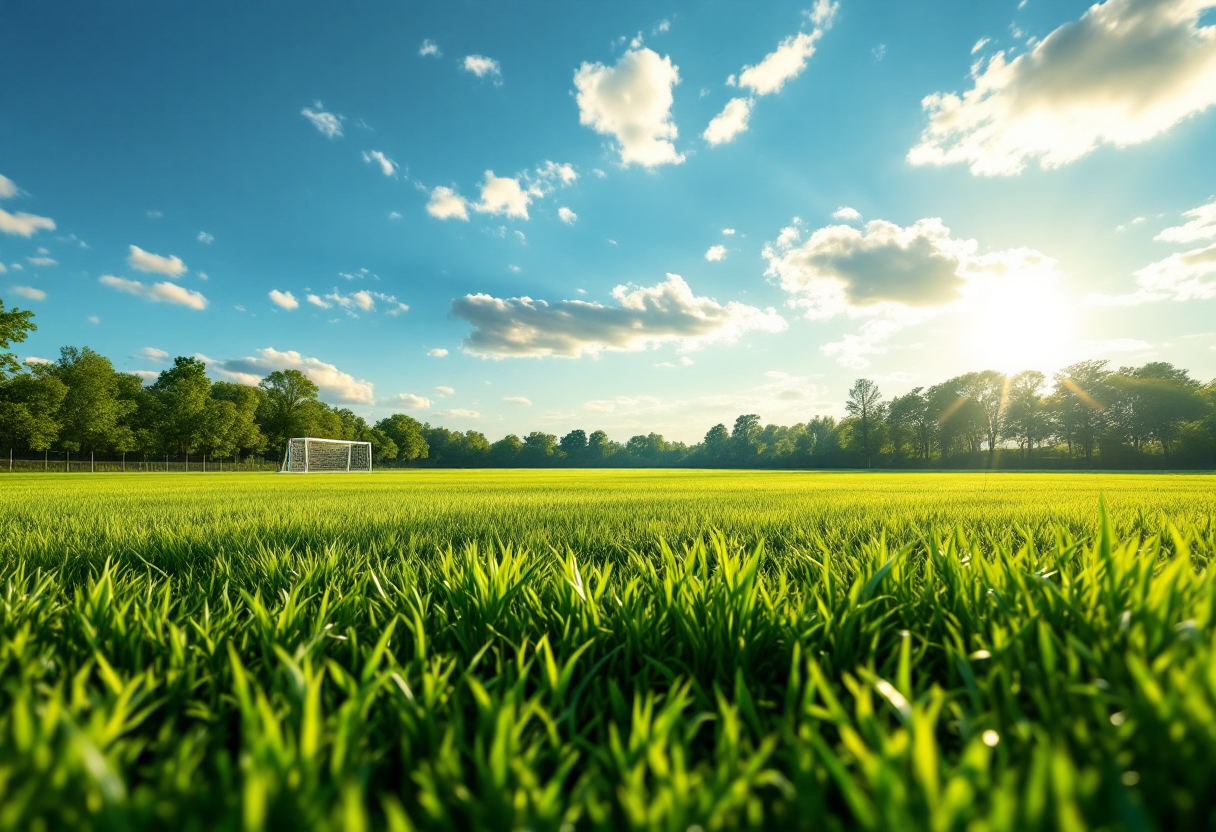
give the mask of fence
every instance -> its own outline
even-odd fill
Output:
[[[103,455],[55,451],[40,453],[10,451],[6,459],[0,457],[0,473],[40,472],[53,473],[143,473],[160,472],[205,473],[261,471],[277,471],[280,466],[277,460],[254,456],[243,459],[216,459],[205,456],[180,456],[134,453],[115,455]]]

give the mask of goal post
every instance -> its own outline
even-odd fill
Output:
[[[366,442],[303,437],[289,439],[281,471],[287,473],[316,473],[371,472],[372,454],[371,442]]]

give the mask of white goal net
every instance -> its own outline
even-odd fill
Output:
[[[287,450],[281,471],[293,473],[358,472],[367,472],[371,470],[372,449],[370,442],[364,442],[311,438],[294,438],[289,440]]]

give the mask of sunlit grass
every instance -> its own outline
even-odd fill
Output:
[[[0,488],[0,828],[665,829],[867,829],[1204,828],[1216,825],[1216,667],[1213,657],[1215,589],[1207,562],[1216,551],[1214,479],[1202,476],[426,471],[326,478],[248,475],[12,476]]]

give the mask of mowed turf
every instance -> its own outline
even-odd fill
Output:
[[[1216,827],[1216,585],[1207,564],[1216,552],[1216,479],[1209,475],[529,471],[386,471],[367,475],[6,475],[0,478],[0,829],[737,829],[1174,829]]]

